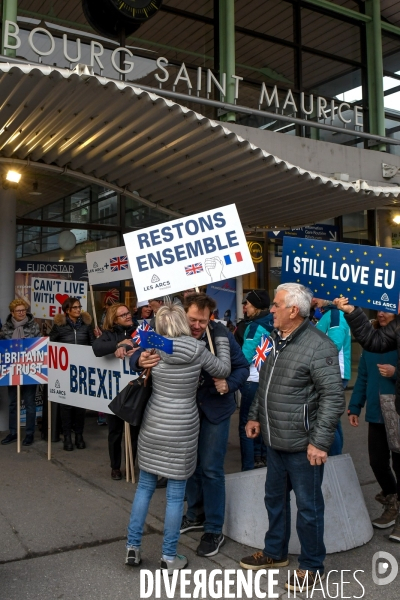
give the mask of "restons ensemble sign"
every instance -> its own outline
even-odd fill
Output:
[[[253,272],[254,266],[236,207],[233,203],[224,207],[204,212],[133,232],[124,235],[125,245],[128,256],[137,295],[139,301],[168,294],[172,294],[186,289],[209,284]]]

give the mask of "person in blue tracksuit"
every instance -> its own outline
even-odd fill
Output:
[[[270,299],[268,293],[264,290],[252,290],[247,295],[243,303],[246,308],[247,321],[245,330],[243,334],[242,351],[250,366],[250,376],[241,388],[241,400],[239,418],[239,432],[241,455],[242,471],[252,470],[252,469],[266,466],[267,448],[263,442],[261,434],[255,439],[248,438],[245,431],[245,427],[248,420],[248,413],[258,387],[259,379],[259,372],[253,363],[256,350],[261,341],[262,336],[268,336],[273,330],[273,319],[269,312]]]
[[[339,362],[341,373],[343,387],[346,388],[351,377],[351,334],[349,326],[346,321],[343,313],[328,301],[318,299],[314,299],[322,314],[322,316],[315,327],[327,335],[336,346],[339,354]],[[341,421],[339,420],[333,444],[329,452],[329,456],[341,455],[343,447],[343,433]]]

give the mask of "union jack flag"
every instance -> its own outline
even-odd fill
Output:
[[[201,262],[197,263],[196,263],[186,266],[185,269],[186,275],[191,275],[199,273],[203,271],[203,266]]]
[[[133,342],[138,344],[139,346],[140,344],[140,331],[154,331],[153,329],[148,322],[144,319],[141,325],[139,325],[137,329],[132,333],[131,337]]]
[[[129,264],[127,255],[123,255],[125,256],[114,257],[116,258],[110,258],[110,267],[112,272],[127,270],[129,268]]]
[[[42,337],[40,338],[14,339],[0,341],[0,386],[21,385],[31,385],[48,383],[48,337]]]
[[[253,359],[253,363],[256,368],[260,372],[262,366],[267,358],[273,347],[273,343],[270,337],[263,335],[261,339],[260,343],[256,349],[256,353]]]

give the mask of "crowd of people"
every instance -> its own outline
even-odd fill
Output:
[[[375,498],[383,507],[383,514],[372,522],[376,528],[394,527],[389,539],[400,542],[400,449],[394,448],[381,407],[381,398],[396,398],[396,410],[400,414],[400,386],[396,371],[400,332],[397,316],[380,311],[372,324],[361,309],[350,306],[344,297],[333,303],[311,297],[312,293],[300,284],[291,283],[279,285],[272,303],[266,290],[250,290],[243,300],[244,317],[233,331],[213,318],[218,307],[212,297],[189,289],[177,296],[151,299],[135,314],[113,294],[106,300],[100,327],[94,329],[89,314],[83,311],[79,299],[71,297],[64,302],[50,332],[49,340],[91,346],[96,357],[110,355],[129,360],[132,370],[152,369],[152,392],[140,427],[131,427],[132,450],[140,471],[128,529],[126,564],[134,567],[142,562],[141,540],[149,504],[156,487],[166,487],[166,508],[161,568],[169,573],[187,566],[187,557],[177,554],[178,535],[191,531],[203,531],[196,553],[203,557],[214,557],[224,543],[225,487],[224,465],[231,421],[240,391],[239,434],[242,472],[266,466],[265,501],[269,524],[263,549],[241,559],[241,568],[255,570],[287,565],[290,530],[290,491],[295,493],[297,508],[297,531],[301,547],[299,567],[286,584],[287,590],[312,587],[317,577],[324,579],[324,501],[321,489],[326,458],[342,453],[343,433],[340,419],[346,409],[344,391],[351,377],[351,331],[364,349],[347,412],[351,427],[358,427],[361,410],[366,407],[369,462],[382,491]],[[0,333],[0,339],[40,337],[40,331],[25,301],[16,299],[9,304],[10,313]],[[85,409],[61,404],[60,409],[65,451],[84,448]],[[124,421],[112,413],[107,416],[111,479],[120,481]],[[173,340],[172,353],[142,349],[131,339],[143,317],[161,335]],[[29,447],[35,439],[35,386],[21,386],[26,409],[26,434],[22,444]],[[17,440],[16,387],[9,386],[9,433],[1,442],[4,446]],[[264,344],[264,361],[256,361],[257,349]]]

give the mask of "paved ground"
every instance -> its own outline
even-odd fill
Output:
[[[147,587],[140,583],[140,570],[124,566],[125,533],[135,486],[124,481],[111,481],[106,444],[107,427],[97,427],[95,415],[88,414],[85,437],[89,446],[85,451],[63,452],[62,442],[53,444],[53,460],[47,462],[47,443],[37,440],[34,445],[17,455],[15,444],[0,448],[0,468],[2,475],[0,482],[0,600],[77,600],[121,600],[145,597]],[[377,551],[387,551],[400,562],[400,546],[389,541],[388,530],[376,532],[370,542],[361,548],[327,556],[326,571],[333,571],[324,592],[314,591],[313,598],[367,598],[373,600],[391,599],[400,597],[400,575],[389,585],[376,585],[372,579],[372,558]],[[345,421],[345,450],[352,456],[371,518],[380,513],[380,506],[373,499],[379,489],[368,464],[366,445],[367,427],[363,424],[358,430],[350,429]],[[201,533],[181,535],[179,551],[187,555],[191,570],[238,570],[238,559],[255,550],[229,540],[218,555],[211,560],[198,558],[195,552]],[[162,535],[162,521],[165,503],[165,490],[158,490],[153,498],[143,544],[144,554],[142,578],[146,569],[154,573],[159,563]],[[277,586],[273,590],[278,596],[268,594],[267,577],[260,579],[260,593],[249,597],[288,597],[283,588],[288,569],[297,568],[297,558],[291,555],[289,568],[280,569]],[[240,468],[236,413],[233,418],[226,467],[228,473],[237,472]],[[177,581],[177,588],[168,595],[163,583],[146,597],[184,598],[185,590]],[[235,583],[224,596],[218,590],[218,581],[223,575],[216,573],[215,584],[203,597],[238,597]],[[193,576],[185,593],[190,594],[194,591]],[[355,570],[364,571],[356,574],[359,584],[354,577]]]

